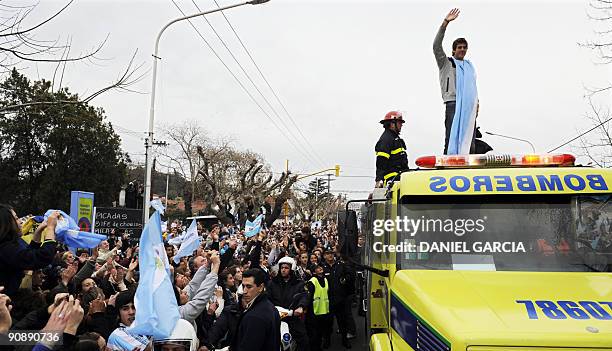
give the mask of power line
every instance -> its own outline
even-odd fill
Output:
[[[309,157],[314,155],[313,161],[320,162],[322,166],[323,164],[320,159],[317,159],[317,155],[309,151],[309,149],[303,146],[301,140],[300,142],[291,129],[287,125],[279,114],[255,83],[242,64],[238,60],[227,44],[222,38],[209,20],[206,16],[202,16],[203,20],[205,21],[222,44],[225,48],[234,61],[240,68],[253,87],[259,94],[263,99],[267,105],[274,114],[289,133],[294,140],[301,146],[306,153],[310,153]],[[191,1],[199,12],[203,12],[194,0]],[[297,130],[300,128],[296,126]],[[310,145],[311,149],[313,147]]]
[[[337,178],[375,178],[375,176],[365,175],[341,175]]]
[[[124,133],[129,134],[140,134],[140,132],[137,132],[121,126],[115,123],[111,122],[110,121],[111,126],[112,126],[116,129],[120,130]]]
[[[367,175],[341,175],[337,176],[333,175],[334,178],[375,178],[375,176]],[[309,173],[292,173],[292,175],[294,175],[301,176],[311,174]],[[282,172],[268,172],[271,173],[279,175],[284,173]],[[321,174],[321,176],[328,174],[328,173],[325,173],[326,174]],[[329,173],[329,174],[333,174],[331,173]]]
[[[576,137],[568,141],[555,148],[548,151],[548,153],[550,153],[568,144],[585,135],[596,129],[606,123],[612,120],[612,117],[597,125],[585,132],[580,134]]]
[[[332,193],[370,193],[373,191],[371,190],[331,190]]]
[[[235,80],[250,98],[258,107],[267,118],[297,151],[304,156],[307,162],[312,164],[312,161],[308,155],[306,154],[295,145],[278,125],[265,110],[261,105],[248,90],[244,85],[231,70],[202,34],[192,22],[191,19],[186,19],[199,36],[213,53],[217,57],[232,76]],[[176,0],[171,0],[175,6],[183,16],[187,16],[180,7],[175,1]]]
[[[272,93],[277,101],[283,109],[298,132],[304,140],[309,146],[319,161],[322,161],[322,159],[316,152],[314,148],[309,141],[304,135],[292,116],[288,111],[269,82],[266,78],[259,66],[255,61],[253,57],[248,49],[241,39],[234,27],[229,20],[222,10],[221,13],[238,40],[250,59],[253,64]],[[220,6],[217,1],[218,0],[213,0],[218,8],[220,8]]]
[[[116,133],[125,135],[133,137],[138,139],[142,139],[144,135],[144,132],[137,132],[121,126],[117,124],[111,122],[111,126],[112,126]]]

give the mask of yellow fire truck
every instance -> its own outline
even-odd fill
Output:
[[[430,156],[417,159],[418,170],[404,173],[379,194],[364,203],[361,212],[361,232],[365,237],[366,294],[365,305],[370,350],[460,351],[612,350],[612,207],[611,199],[612,170],[577,166],[572,155],[564,154],[546,155],[478,155]],[[342,249],[348,254],[356,250],[356,234],[342,231]],[[356,217],[347,204],[346,229],[356,225]]]

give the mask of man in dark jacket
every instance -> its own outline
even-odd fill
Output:
[[[243,273],[243,293],[240,304],[241,309],[241,313],[236,332],[231,344],[231,351],[272,351],[279,350],[281,342],[280,337],[280,317],[278,312],[268,297],[264,290],[265,273],[259,268],[250,269]]]
[[[293,316],[284,319],[288,326],[293,339],[295,339],[297,344],[297,350],[304,351],[309,350],[308,343],[308,339],[304,322],[301,317],[304,313],[308,303],[308,296],[304,288],[304,282],[298,279],[293,272],[294,260],[289,257],[282,257],[278,264],[279,270],[279,274],[270,281],[267,286],[267,292],[270,300],[274,305],[293,310]]]
[[[208,318],[205,321],[208,327],[203,331],[206,335],[204,345],[210,350],[223,348],[230,345],[229,344],[235,337],[241,314],[240,308],[237,303],[233,303],[229,304],[226,304],[222,312],[218,318]]]
[[[307,226],[306,226],[301,229],[301,235],[300,237],[296,239],[296,245],[300,245],[298,244],[303,241],[306,246],[307,251],[310,253],[315,248],[317,243],[317,239],[313,236],[311,232],[311,228]]]
[[[330,312],[336,319],[342,338],[342,343],[345,348],[352,348],[349,339],[349,333],[352,338],[356,332],[356,328],[351,309],[351,297],[354,293],[355,281],[354,274],[350,267],[342,261],[336,260],[333,251],[325,251],[324,256],[325,261],[322,265],[325,276],[329,283],[329,292]],[[324,345],[329,345],[330,335],[332,331],[328,330],[326,335],[324,335],[323,340]]]
[[[395,179],[399,179],[399,174],[409,169],[405,143],[399,136],[404,121],[401,112],[397,111],[392,111],[387,113],[384,119],[379,122],[383,125],[385,130],[379,139],[375,147],[376,157],[376,187],[383,187],[389,181]]]

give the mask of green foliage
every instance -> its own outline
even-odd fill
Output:
[[[69,210],[71,190],[95,192],[95,206],[108,206],[117,199],[121,186],[125,181],[127,157],[121,150],[119,136],[114,132],[110,123],[106,121],[103,110],[78,101],[78,95],[70,93],[67,88],[54,92],[50,82],[44,80],[32,82],[14,69],[0,85],[0,138],[0,202],[6,202],[15,206],[19,213],[30,213],[39,214],[49,208]]]

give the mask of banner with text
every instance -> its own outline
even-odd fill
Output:
[[[115,207],[96,207],[95,232],[99,234],[110,235],[112,230],[115,229],[115,234],[120,235],[127,232],[131,238],[139,238],[143,229],[143,209],[131,209]]]

